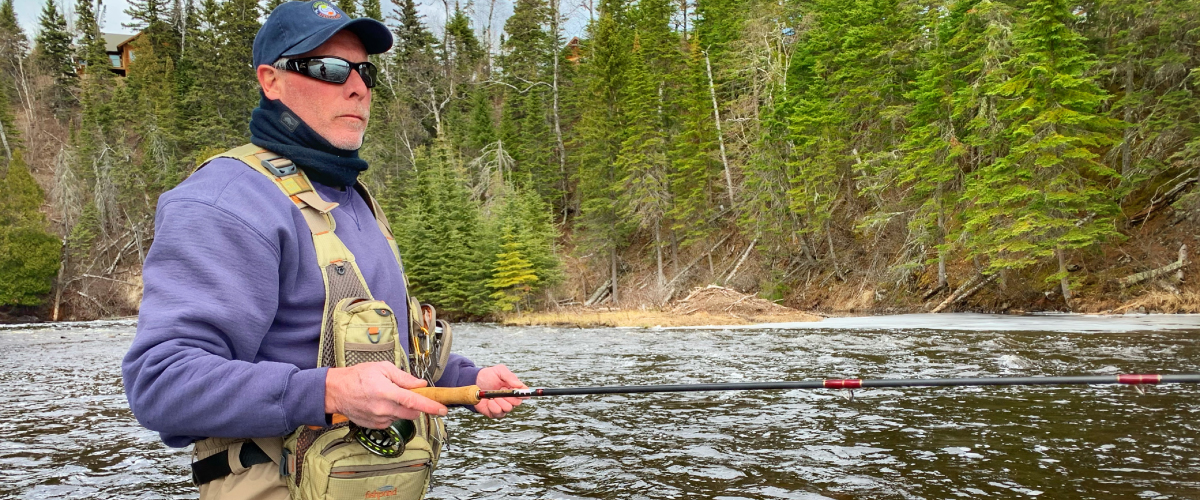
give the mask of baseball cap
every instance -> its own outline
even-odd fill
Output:
[[[258,32],[253,43],[253,67],[272,64],[280,58],[300,55],[319,47],[339,31],[349,30],[357,35],[363,44],[368,54],[384,53],[394,44],[392,35],[385,25],[378,20],[367,18],[352,19],[329,0],[313,0],[309,1],[291,1],[283,3],[274,9]]]

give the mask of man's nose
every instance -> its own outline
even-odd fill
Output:
[[[366,85],[359,71],[355,70],[351,70],[349,77],[343,86],[345,96],[349,99],[360,99],[367,96],[370,90]]]

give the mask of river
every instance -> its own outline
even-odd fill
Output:
[[[1200,386],[1167,385],[1148,388],[1144,395],[1127,386],[868,389],[848,394],[833,390],[629,395],[545,398],[529,401],[504,420],[493,421],[458,409],[450,414],[451,446],[438,469],[430,498],[582,498],[943,499],[958,498],[1149,499],[1200,498]],[[1143,316],[1108,318],[1064,316],[913,315],[909,316],[835,319],[818,324],[773,326],[769,328],[648,329],[504,328],[482,324],[456,327],[456,350],[482,364],[505,363],[532,386],[614,385],[849,378],[1020,376],[1200,371],[1200,316]],[[136,327],[129,321],[8,326],[0,334],[0,497],[44,499],[79,498],[194,498],[186,450],[168,448],[134,420],[122,392],[119,364]]]

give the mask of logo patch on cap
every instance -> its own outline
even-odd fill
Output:
[[[334,7],[327,2],[323,1],[317,1],[312,4],[314,12],[320,17],[328,19],[338,19],[342,16]]]

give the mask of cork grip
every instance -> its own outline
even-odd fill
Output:
[[[480,403],[479,392],[479,386],[473,385],[471,386],[447,388],[435,387],[431,387],[412,389],[412,392],[433,400],[445,405],[474,405]]]

